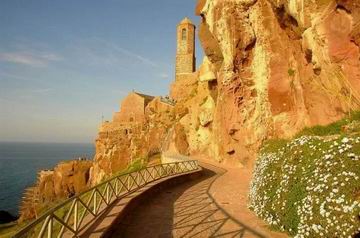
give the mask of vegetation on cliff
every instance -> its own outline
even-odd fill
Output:
[[[295,237],[351,237],[360,233],[360,140],[359,133],[360,113],[355,113],[351,116],[327,126],[320,126],[304,129],[294,140],[271,140],[266,142],[259,154],[250,191],[250,206],[255,212],[259,216],[276,228],[287,232]]]

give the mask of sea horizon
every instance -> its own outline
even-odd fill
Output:
[[[40,170],[52,169],[59,163],[63,161],[67,161],[76,159],[80,157],[85,157],[91,160],[95,153],[95,148],[94,143],[68,142],[16,142],[4,141],[0,143],[0,210],[4,210],[9,212],[14,215],[18,215],[21,199],[24,189],[35,184],[37,175]]]

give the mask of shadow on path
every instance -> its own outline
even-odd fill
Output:
[[[133,238],[142,237],[160,238],[177,237],[181,238],[192,237],[265,237],[246,225],[231,217],[226,211],[222,209],[221,204],[217,204],[209,192],[211,186],[216,179],[227,171],[226,170],[212,165],[201,163],[203,170],[201,176],[191,181],[164,190],[152,197],[149,197],[147,201],[137,207],[128,215],[123,220],[117,227],[113,237]]]

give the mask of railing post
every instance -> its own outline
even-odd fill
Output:
[[[109,192],[109,186],[110,186],[109,184],[106,188],[106,199],[107,203],[110,203]]]
[[[51,238],[52,236],[52,230],[53,224],[53,220],[52,215],[49,220],[47,229],[48,233],[47,234],[47,238]]]
[[[78,219],[78,203],[76,198],[74,206],[74,219],[73,230],[76,231],[77,231]]]
[[[130,176],[128,175],[126,175],[127,177],[126,176],[127,180],[128,186],[127,186],[129,190],[130,191],[131,191],[130,182]]]
[[[135,179],[137,182],[139,188],[141,186],[139,178],[140,176],[139,175],[139,171],[137,171],[136,173],[136,177]]]
[[[97,214],[97,192],[95,189],[94,196],[94,203],[93,206],[94,204],[93,212],[96,216]]]
[[[157,174],[156,171],[157,173],[156,166],[154,166],[152,172],[154,179],[155,181],[157,178]]]

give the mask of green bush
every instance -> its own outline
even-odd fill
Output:
[[[254,210],[257,215],[265,220],[275,229],[287,232],[296,238],[307,237],[351,237],[359,232],[360,224],[358,217],[360,213],[360,138],[355,135],[338,135],[330,139],[317,136],[302,136],[289,141],[281,140],[272,140],[265,142],[257,161],[250,192],[250,208]],[[335,130],[322,131],[326,135],[331,134]],[[354,120],[360,114],[356,114],[350,119]],[[319,133],[318,129],[314,130]]]

